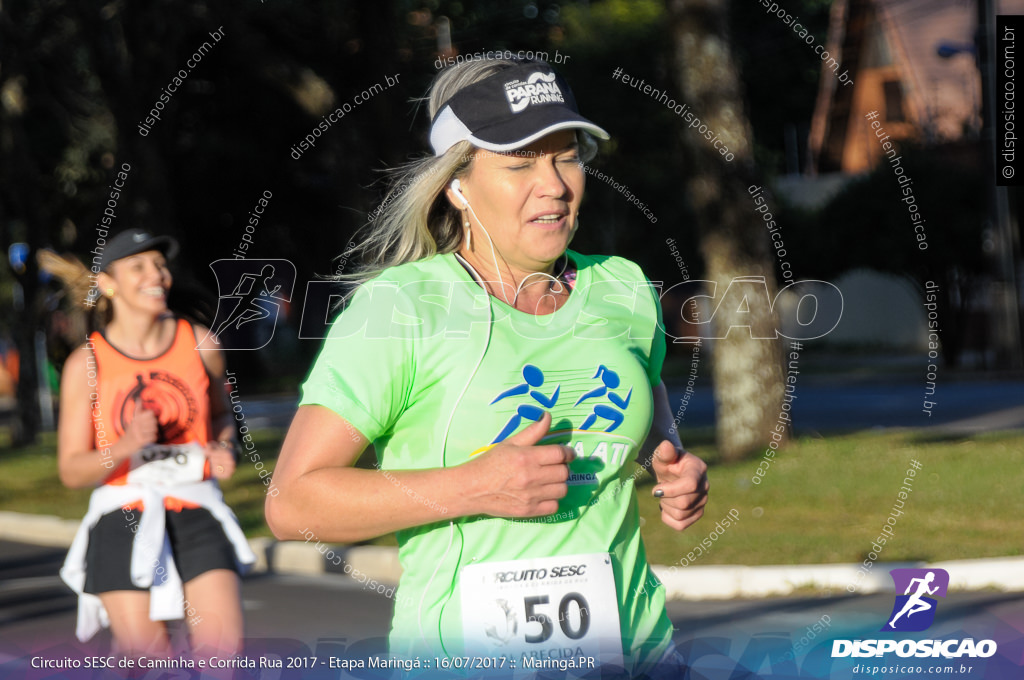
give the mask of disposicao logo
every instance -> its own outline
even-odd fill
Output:
[[[886,632],[917,632],[927,630],[934,622],[938,602],[934,597],[945,598],[949,582],[949,573],[942,569],[931,568],[927,569],[896,569],[889,571],[895,586],[895,601],[886,623],[879,631]],[[972,638],[939,640],[935,639],[911,640],[834,640],[831,657],[879,657],[894,652],[900,657],[940,657],[949,658],[964,657],[990,657],[997,652],[997,644],[992,640],[982,640],[976,643]]]
[[[949,580],[948,572],[942,569],[894,569],[889,572],[895,584],[897,596],[888,623],[879,630],[910,632],[924,631],[931,626],[934,621],[938,601],[929,596],[945,598]]]

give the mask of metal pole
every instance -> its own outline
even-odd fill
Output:
[[[41,420],[41,426],[44,431],[53,431],[55,427],[53,409],[52,392],[50,388],[49,375],[47,364],[46,340],[44,331],[37,329],[35,333],[35,348],[37,368],[37,390]]]

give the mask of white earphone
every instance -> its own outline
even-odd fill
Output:
[[[453,179],[450,185],[450,187],[453,192],[460,200],[462,204],[465,208],[469,208],[469,203],[467,198],[463,194],[461,190],[461,183],[459,179]]]

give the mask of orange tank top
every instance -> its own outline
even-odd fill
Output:
[[[108,433],[113,430],[114,438],[106,437],[110,443],[123,436],[139,408],[155,411],[159,425],[156,444],[183,444],[194,443],[204,446],[209,441],[210,419],[208,392],[209,378],[196,346],[194,332],[188,321],[178,318],[174,340],[169,349],[159,356],[145,360],[129,357],[115,348],[98,332],[91,333],[88,345],[95,356],[98,382],[98,403]],[[132,463],[129,459],[122,462],[103,483],[124,485]],[[209,478],[209,467],[207,463],[203,478]],[[99,448],[98,440],[93,445]]]

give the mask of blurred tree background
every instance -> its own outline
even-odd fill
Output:
[[[0,6],[0,246],[28,243],[30,254],[23,267],[0,266],[0,338],[16,343],[22,357],[16,440],[30,441],[40,425],[35,386],[34,332],[44,327],[57,370],[69,346],[82,340],[67,319],[67,304],[54,301],[55,284],[40,281],[33,253],[44,247],[89,258],[113,178],[123,162],[131,165],[111,233],[136,225],[176,236],[184,247],[176,265],[176,304],[201,317],[213,309],[218,295],[209,262],[233,256],[251,211],[264,191],[272,193],[246,256],[285,258],[296,264],[298,278],[289,316],[263,352],[229,352],[230,365],[252,377],[247,391],[295,389],[320,344],[296,338],[306,281],[336,271],[336,258],[384,195],[378,171],[428,151],[425,107],[419,103],[442,57],[498,49],[543,51],[572,84],[582,112],[613,133],[593,164],[637,195],[657,217],[655,225],[607,184],[590,178],[575,250],[619,254],[639,262],[652,280],[679,282],[679,270],[664,241],[673,237],[694,278],[705,277],[701,240],[716,230],[685,192],[702,168],[686,160],[684,121],[657,101],[610,78],[615,67],[682,98],[669,4],[654,0],[507,1],[389,0],[362,3],[321,0],[158,0],[151,2],[68,0],[8,0]],[[722,7],[751,132],[741,172],[756,181],[800,170],[822,62],[779,21],[765,17],[756,3],[679,3]],[[829,279],[878,255],[854,256],[835,244],[861,225],[835,218],[824,236],[817,228],[818,216],[793,214],[791,261],[798,277]],[[390,76],[399,81],[346,114],[296,160],[292,150],[328,113]],[[205,41],[213,45],[169,100],[146,136],[139,127],[168,83]],[[788,9],[818,36],[827,35],[829,0],[790,0]],[[214,44],[210,33],[223,29],[223,38]],[[966,218],[967,243],[976,228]],[[879,267],[901,272],[899,261]]]

